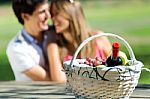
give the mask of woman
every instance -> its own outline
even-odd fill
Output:
[[[71,59],[75,51],[82,41],[91,36],[98,33],[102,33],[99,31],[93,31],[87,26],[84,14],[81,6],[79,2],[78,1],[68,0],[52,0],[50,8],[50,12],[51,16],[56,32],[56,33],[53,32],[49,33],[50,37],[49,39],[50,41],[48,47],[48,53],[50,65],[56,66],[61,67],[58,65],[62,65],[62,62]],[[101,38],[94,40],[90,42],[83,48],[78,56],[78,58],[95,57],[99,57],[102,59],[106,59],[106,58],[108,55],[111,48],[111,46],[107,38],[105,37],[101,37]]]

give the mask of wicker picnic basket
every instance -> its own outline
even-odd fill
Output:
[[[133,52],[129,44],[121,37],[115,34],[109,33],[106,33],[102,34],[97,34],[90,37],[83,41],[77,49],[73,56],[72,60],[64,62],[64,69],[67,75],[67,80],[68,80],[67,84],[67,88],[71,89],[71,91],[75,94],[76,98],[83,99],[87,98],[94,99],[119,99],[121,98],[128,99],[137,85],[138,84],[138,80],[140,76],[142,66],[144,66],[142,63],[142,62],[136,60]],[[76,59],[77,56],[81,49],[90,41],[101,36],[103,36],[112,37],[117,39],[124,44],[128,51],[130,56],[129,65],[130,66],[124,66],[106,67],[102,68],[94,67],[89,66],[85,64],[79,64],[79,61],[83,61],[86,59]]]

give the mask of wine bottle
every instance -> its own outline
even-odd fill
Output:
[[[114,42],[116,43],[113,43],[112,48],[112,54],[107,58],[106,62],[106,66],[111,67],[115,66],[122,65],[123,61],[122,63],[122,59],[117,55],[119,55],[119,51],[120,45],[118,42]]]

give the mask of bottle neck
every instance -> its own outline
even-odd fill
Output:
[[[116,59],[117,58],[119,53],[119,49],[113,49],[112,54],[112,58]]]

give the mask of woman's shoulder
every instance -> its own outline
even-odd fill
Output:
[[[57,34],[55,30],[54,26],[49,26],[49,29],[45,31],[44,32],[47,37],[49,43],[52,42],[56,42],[57,40]]]
[[[53,26],[49,26],[48,30],[44,31],[44,33],[46,33],[48,35],[56,35],[55,27]]]

